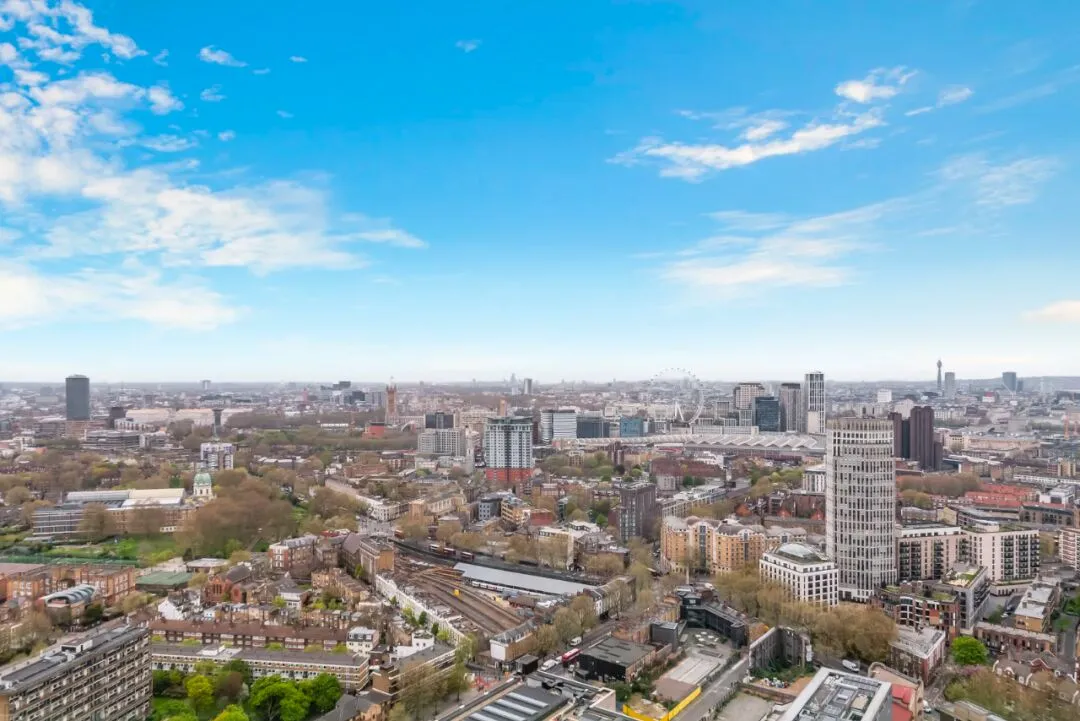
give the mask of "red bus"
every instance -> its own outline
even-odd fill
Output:
[[[564,653],[561,657],[561,663],[564,665],[571,663],[579,657],[581,652],[579,648],[574,648]]]

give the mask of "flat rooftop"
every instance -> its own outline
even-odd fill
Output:
[[[558,709],[567,703],[568,699],[550,692],[542,688],[518,685],[507,692],[499,695],[489,702],[476,709],[465,717],[466,721],[540,721],[552,715]]]
[[[583,651],[582,654],[604,661],[624,666],[630,666],[638,662],[653,651],[651,647],[629,641],[608,637],[599,643]]]
[[[875,719],[883,705],[891,703],[891,684],[849,673],[823,668],[815,676],[784,713],[779,721],[861,721],[865,719]]]

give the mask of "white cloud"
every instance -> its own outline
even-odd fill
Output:
[[[874,70],[862,80],[850,80],[839,83],[835,88],[835,93],[848,100],[862,104],[866,104],[881,100],[887,100],[895,96],[900,92],[901,88],[915,73],[907,71],[905,67],[899,66],[891,69],[879,68]]]
[[[169,51],[166,49],[162,50],[153,57],[152,60],[155,64],[162,66],[167,66],[168,64]]]
[[[751,142],[761,141],[783,130],[788,127],[788,123],[778,120],[772,120],[766,119],[746,129],[741,135],[742,139]]]
[[[367,262],[355,252],[364,242],[422,248],[422,241],[386,222],[346,220],[334,210],[329,193],[319,183],[271,179],[244,184],[242,171],[196,176],[197,159],[163,163],[157,153],[175,153],[193,147],[203,134],[172,123],[167,134],[144,135],[136,119],[147,110],[161,115],[184,107],[164,83],[142,87],[102,71],[69,74],[61,67],[53,80],[33,67],[51,51],[68,54],[97,43],[119,58],[142,52],[119,36],[93,26],[89,15],[63,0],[72,27],[46,21],[40,0],[0,0],[0,16],[18,19],[16,40],[0,49],[16,80],[0,91],[0,240],[0,327],[71,318],[126,319],[189,328],[206,328],[235,319],[242,311],[193,274],[210,267],[232,267],[259,274],[297,268],[359,268]],[[230,129],[217,133],[223,143],[236,137]],[[144,148],[154,152],[119,152],[126,148]]]
[[[103,319],[132,319],[163,326],[191,330],[208,330],[235,321],[243,311],[227,306],[222,295],[208,288],[198,279],[166,281],[160,272],[128,266],[123,273],[87,270],[64,275],[45,275],[27,265],[11,261],[0,261],[0,328],[16,328],[43,322],[70,320],[99,321]]]
[[[221,91],[221,85],[215,85],[205,89],[200,94],[200,99],[206,102],[222,102],[226,97]]]
[[[161,115],[184,109],[184,104],[174,96],[171,93],[168,87],[161,85],[150,88],[147,92],[151,105],[151,112]]]
[[[841,261],[846,255],[870,248],[882,220],[903,208],[903,201],[895,200],[870,205],[839,213],[799,219],[779,214],[768,214],[739,211],[721,211],[710,215],[722,225],[722,233],[701,241],[676,256],[692,256],[693,260],[675,260],[664,265],[660,275],[665,280],[687,287],[690,292],[726,296],[751,292],[767,287],[790,286],[824,287],[848,283],[852,273]]]
[[[248,64],[235,58],[228,52],[211,46],[205,46],[199,51],[198,58],[204,62],[232,67],[244,67]]]
[[[308,61],[306,57],[295,55],[291,55],[289,60],[294,63],[307,63]]]
[[[178,152],[190,149],[197,146],[197,143],[193,140],[175,135],[166,134],[154,137],[146,138],[140,142],[143,146],[155,151],[167,153]]]
[[[691,144],[647,138],[634,149],[615,158],[615,163],[632,164],[645,160],[660,160],[667,164],[661,171],[662,176],[697,181],[710,172],[749,165],[766,158],[806,153],[827,148],[846,138],[883,125],[884,121],[878,112],[871,110],[842,121],[830,123],[810,123],[787,136],[761,142],[745,142],[734,147],[718,144]]]
[[[362,240],[374,243],[383,243],[396,246],[410,248],[423,248],[427,247],[427,243],[420,239],[402,230],[398,229],[389,228],[384,229],[364,231],[356,233],[356,237]]]
[[[271,72],[270,68],[259,68],[261,69],[256,69],[252,71],[254,75],[265,75]]]
[[[733,142],[691,142],[669,141],[659,137],[645,137],[636,147],[615,156],[610,161],[628,166],[648,162],[660,163],[660,176],[696,181],[713,172],[750,165],[766,158],[800,154],[822,150],[884,125],[885,106],[873,105],[852,113],[847,102],[840,102],[828,116],[812,118],[792,127],[794,117],[801,114],[785,110],[769,110],[752,114],[742,107],[719,112],[677,111],[680,116],[693,120],[709,120],[715,130],[738,131]],[[874,70],[857,89],[850,81],[837,85],[836,93],[864,104],[890,97],[915,73],[896,68],[891,70]],[[847,142],[844,147],[875,147],[877,140],[867,140],[859,143]]]
[[[71,64],[80,58],[84,49],[91,45],[98,45],[107,51],[106,61],[111,56],[123,59],[131,59],[145,54],[130,37],[111,32],[94,24],[92,11],[70,0],[51,3],[40,0],[0,0],[0,30],[8,31],[22,23],[25,27],[26,33],[17,40],[23,49],[36,54],[39,59],[64,64]]]
[[[961,183],[971,186],[976,205],[994,209],[1030,203],[1036,199],[1040,189],[1057,171],[1060,166],[1058,161],[1050,157],[1032,156],[998,164],[993,163],[980,153],[949,158],[939,171],[940,178],[947,183]]]
[[[964,102],[969,99],[974,95],[974,91],[970,88],[965,86],[950,86],[941,91],[935,104],[930,106],[922,106],[905,112],[905,115],[911,117],[931,112],[934,110]]]
[[[294,117],[293,113],[283,110],[277,110],[276,113],[279,117],[286,119],[290,119]]]
[[[938,107],[942,107],[960,103],[969,99],[973,96],[974,92],[971,88],[963,86],[951,86],[941,91],[938,98]]]
[[[1030,312],[1025,315],[1026,319],[1041,322],[1080,324],[1080,300],[1064,300],[1048,304],[1042,308]]]
[[[466,53],[471,53],[480,47],[481,41],[476,39],[471,39],[469,40],[460,40],[455,43],[455,47],[456,47]]]

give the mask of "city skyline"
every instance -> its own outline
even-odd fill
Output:
[[[430,2],[401,7],[294,7],[272,1],[256,19],[242,8],[202,2],[123,8],[104,2],[30,4],[0,0],[0,127],[0,283],[0,335],[19,353],[0,362],[0,376],[16,379],[63,378],[76,366],[92,377],[117,379],[347,377],[360,357],[370,377],[468,379],[534,367],[542,377],[646,377],[671,364],[691,367],[701,378],[787,377],[795,351],[835,379],[922,378],[938,356],[961,378],[995,377],[1006,367],[1028,377],[1080,373],[1080,298],[1067,284],[1048,281],[1048,270],[1080,263],[1080,248],[1071,238],[1077,153],[1068,119],[1079,104],[1077,58],[1068,32],[1080,8],[1022,8],[991,2],[884,8],[726,7],[695,0],[681,2],[445,7]],[[598,326],[629,339],[599,353]]]

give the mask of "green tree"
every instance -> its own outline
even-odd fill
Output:
[[[185,682],[185,687],[187,695],[197,713],[204,713],[208,711],[213,707],[215,699],[215,691],[213,683],[206,677],[198,674],[189,677]]]
[[[984,665],[988,662],[989,656],[986,646],[980,641],[972,637],[962,636],[954,640],[952,646],[952,656],[954,661],[961,665]]]
[[[581,625],[576,614],[570,608],[561,608],[555,614],[553,620],[553,624],[562,642],[567,643],[573,638],[580,635],[582,631]]]
[[[251,708],[262,714],[264,718],[279,721],[303,721],[307,716],[311,701],[309,697],[294,684],[278,676],[267,676],[260,679],[253,684],[249,701]]]
[[[310,699],[316,711],[320,713],[326,713],[333,709],[342,694],[342,690],[339,680],[333,675],[322,673],[310,680],[302,683],[301,689]]]
[[[213,721],[249,721],[249,717],[240,706],[234,704],[226,707],[221,713],[214,717]]]
[[[249,686],[253,683],[253,675],[250,665],[245,661],[241,659],[232,659],[222,667],[222,672],[229,672],[233,671],[239,673],[242,677],[245,684]]]
[[[560,641],[558,632],[553,625],[545,624],[536,629],[534,633],[535,647],[536,653],[542,656],[546,655],[557,649]]]

